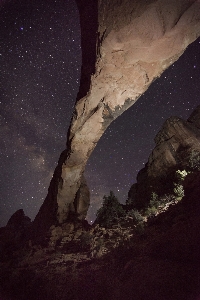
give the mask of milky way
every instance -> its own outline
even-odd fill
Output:
[[[0,16],[0,63],[1,67],[0,88],[0,146],[1,154],[0,163],[1,167],[0,180],[0,226],[5,225],[12,213],[21,208],[33,219],[38,211],[47,193],[48,186],[59,155],[65,147],[67,130],[69,125],[79,85],[81,62],[80,31],[79,18],[75,2],[71,0],[47,1],[38,1],[23,0],[19,1],[10,1],[1,7]],[[145,164],[154,145],[153,139],[161,127],[165,119],[172,115],[176,115],[186,119],[195,107],[200,104],[200,89],[199,85],[200,75],[200,38],[186,49],[186,51],[179,60],[166,71],[130,109],[112,123],[98,143],[88,162],[85,173],[91,192],[91,205],[88,216],[89,221],[94,220],[96,209],[100,206],[103,195],[113,190],[120,201],[125,201],[129,188],[135,181],[137,173]]]

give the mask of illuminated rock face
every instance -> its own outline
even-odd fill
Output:
[[[174,186],[174,182],[176,183],[177,179],[174,173],[178,170],[197,171],[199,167],[200,139],[200,105],[193,112],[187,121],[177,117],[171,117],[165,121],[161,129],[155,137],[155,148],[153,149],[145,166],[137,175],[137,183],[133,184],[128,194],[129,203],[132,203],[136,209],[144,208],[149,202],[152,197],[152,193],[156,194],[160,196],[173,194]],[[183,187],[187,189],[187,185]]]
[[[57,220],[59,224],[67,221],[69,212],[72,206],[81,182],[81,178],[88,159],[95,146],[109,124],[133,104],[146,91],[150,84],[181,56],[187,46],[200,36],[200,2],[191,0],[134,0],[125,0],[91,1],[76,0],[79,9],[82,34],[82,49],[83,53],[81,82],[74,113],[71,121],[71,125],[68,134],[67,149],[60,162],[53,180],[49,189],[49,193],[41,209],[45,211],[45,206],[49,206],[48,214],[52,214],[51,220]],[[35,220],[43,218],[41,210]],[[48,203],[52,203],[51,208]]]
[[[199,127],[200,119],[200,105],[194,111],[187,121],[184,120],[177,117],[171,117],[167,120],[165,122],[162,128],[155,138],[156,147],[153,150],[150,156],[147,164],[148,172],[148,176],[154,178],[163,176],[166,178],[171,168],[178,166],[182,168],[186,167],[189,161],[189,157],[193,151],[200,153],[200,131]]]

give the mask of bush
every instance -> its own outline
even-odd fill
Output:
[[[125,212],[122,207],[118,200],[112,191],[110,191],[110,195],[108,196],[104,196],[103,199],[103,205],[97,212],[97,218],[95,222],[101,226],[106,227],[112,227],[113,224],[119,221],[119,218],[124,216],[125,214]]]
[[[164,195],[160,197],[160,201],[162,206],[166,206],[164,205],[171,203],[169,204],[175,203],[176,198],[174,194],[164,194]]]
[[[183,198],[184,196],[184,190],[183,185],[174,183],[174,192],[175,196],[179,198]]]
[[[189,166],[192,170],[196,170],[200,171],[200,152],[197,150],[192,150],[190,154],[189,161]]]
[[[145,214],[146,215],[149,217],[156,216],[158,212],[158,208],[154,206],[150,206],[146,209]]]
[[[176,181],[175,183],[174,181],[174,186],[173,190],[174,194],[177,199],[177,200],[181,200],[184,196],[184,188],[183,183],[189,172],[185,171],[187,170],[180,171],[182,170],[177,170],[175,175]]]
[[[182,170],[177,170],[175,174],[175,176],[178,181],[179,182],[183,182],[186,177],[188,174],[189,173],[185,170],[181,171]]]
[[[133,210],[128,211],[127,215],[125,216],[133,218],[133,220],[137,223],[143,222],[144,220],[144,218],[141,213],[137,210],[131,209]]]
[[[150,205],[148,206],[153,207],[158,208],[158,207],[160,203],[159,204],[159,199],[158,195],[154,192],[152,192],[150,201]]]

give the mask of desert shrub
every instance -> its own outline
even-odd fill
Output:
[[[119,221],[119,218],[124,216],[125,214],[125,212],[122,207],[118,200],[112,191],[110,191],[110,195],[108,196],[104,196],[103,199],[103,204],[101,208],[97,211],[97,218],[95,222],[101,226],[106,227],[112,227],[113,224]]]
[[[137,210],[131,209],[133,210],[128,211],[126,216],[129,217],[133,218],[133,220],[137,223],[143,222],[144,220],[144,218],[141,213]]]
[[[175,178],[176,182],[174,182],[174,186],[173,191],[174,194],[177,199],[177,200],[181,200],[184,196],[184,190],[183,183],[185,179],[188,174],[189,173],[185,170],[177,170],[175,176]]]
[[[152,192],[150,200],[150,204],[148,205],[151,207],[155,207],[156,209],[159,205],[160,204],[158,195],[154,192]]]
[[[129,197],[126,201],[126,206],[132,206],[133,202],[134,201],[130,198]]]
[[[146,209],[145,214],[146,215],[149,217],[154,216],[156,215],[158,211],[157,207],[153,206],[150,206]]]
[[[158,195],[154,192],[152,192],[150,200],[149,205],[146,210],[145,213],[145,215],[149,216],[153,216],[156,215],[156,214],[158,210],[158,208],[160,204]]]
[[[175,176],[175,177],[178,181],[179,183],[184,181],[185,178],[188,174],[189,173],[185,170],[180,171],[182,170],[180,170],[177,170]]]
[[[191,169],[200,171],[200,152],[196,150],[192,150],[190,154],[189,161],[189,166]]]
[[[174,190],[173,190],[176,197],[180,198],[184,197],[184,190],[183,185],[175,183],[174,184]]]
[[[172,194],[164,194],[164,195],[160,197],[160,201],[161,205],[165,206],[166,204],[170,203],[174,203],[176,198],[174,194],[170,193]]]

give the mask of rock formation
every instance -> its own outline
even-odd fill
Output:
[[[8,221],[7,225],[5,226],[8,228],[13,228],[15,230],[23,229],[31,225],[31,219],[29,217],[25,216],[23,209],[19,209],[12,215]]]
[[[199,159],[200,147],[200,106],[198,106],[186,121],[177,117],[171,117],[167,120],[165,122],[162,128],[156,136],[155,141],[156,145],[152,152],[144,169],[139,172],[137,178],[137,183],[132,186],[129,192],[129,200],[135,203],[138,208],[142,207],[150,198],[150,193],[155,192],[159,195],[173,189],[174,172],[179,169],[181,170],[193,168],[194,159],[196,162],[196,167],[200,163]]]
[[[199,156],[193,157],[191,170],[184,179],[184,187],[185,197],[172,203],[165,201],[165,207],[157,207],[158,214],[148,214],[148,210],[135,211],[128,205],[122,205],[124,212],[105,227],[105,223],[89,226],[86,221],[78,223],[68,222],[51,226],[47,235],[42,237],[39,242],[31,238],[30,219],[25,216],[23,210],[17,211],[10,219],[6,227],[0,229],[0,299],[29,300],[41,299],[46,300],[80,300],[84,299],[111,300],[139,300],[143,299],[152,300],[198,300],[200,293],[200,229],[200,220],[199,216],[200,204],[200,105],[191,115],[187,121],[174,117],[167,120],[156,137],[156,146],[151,155],[145,171],[147,175],[155,176],[153,189],[157,188],[159,176],[165,175],[165,182],[170,181],[171,171],[178,166],[187,169],[191,151],[197,151]],[[81,211],[85,213],[83,208],[78,204],[82,203],[81,196],[76,194],[80,202],[75,201],[73,209],[69,215]],[[80,194],[84,192],[88,197],[88,191],[83,183],[79,190]],[[113,206],[115,213],[117,206]],[[111,192],[110,197],[114,198]],[[147,181],[143,181],[144,186]]]
[[[25,216],[23,209],[19,209],[12,215],[7,224],[5,227],[0,228],[0,244],[1,260],[8,259],[9,256],[12,261],[15,251],[19,251],[24,244],[28,237],[30,233],[31,223],[31,221],[29,217]],[[0,297],[1,299],[1,294]]]
[[[93,0],[88,1],[76,0],[79,9],[82,37],[82,70],[80,87],[74,112],[68,134],[67,148],[62,154],[51,183],[47,197],[36,218],[34,223],[36,227],[41,223],[44,230],[56,223],[62,224],[68,220],[70,212],[74,210],[74,202],[81,183],[81,179],[88,159],[95,146],[109,124],[133,104],[147,89],[151,83],[179,58],[189,44],[193,42],[200,34],[200,4],[198,0],[148,0],[128,0],[124,1],[118,0],[101,1]]]

